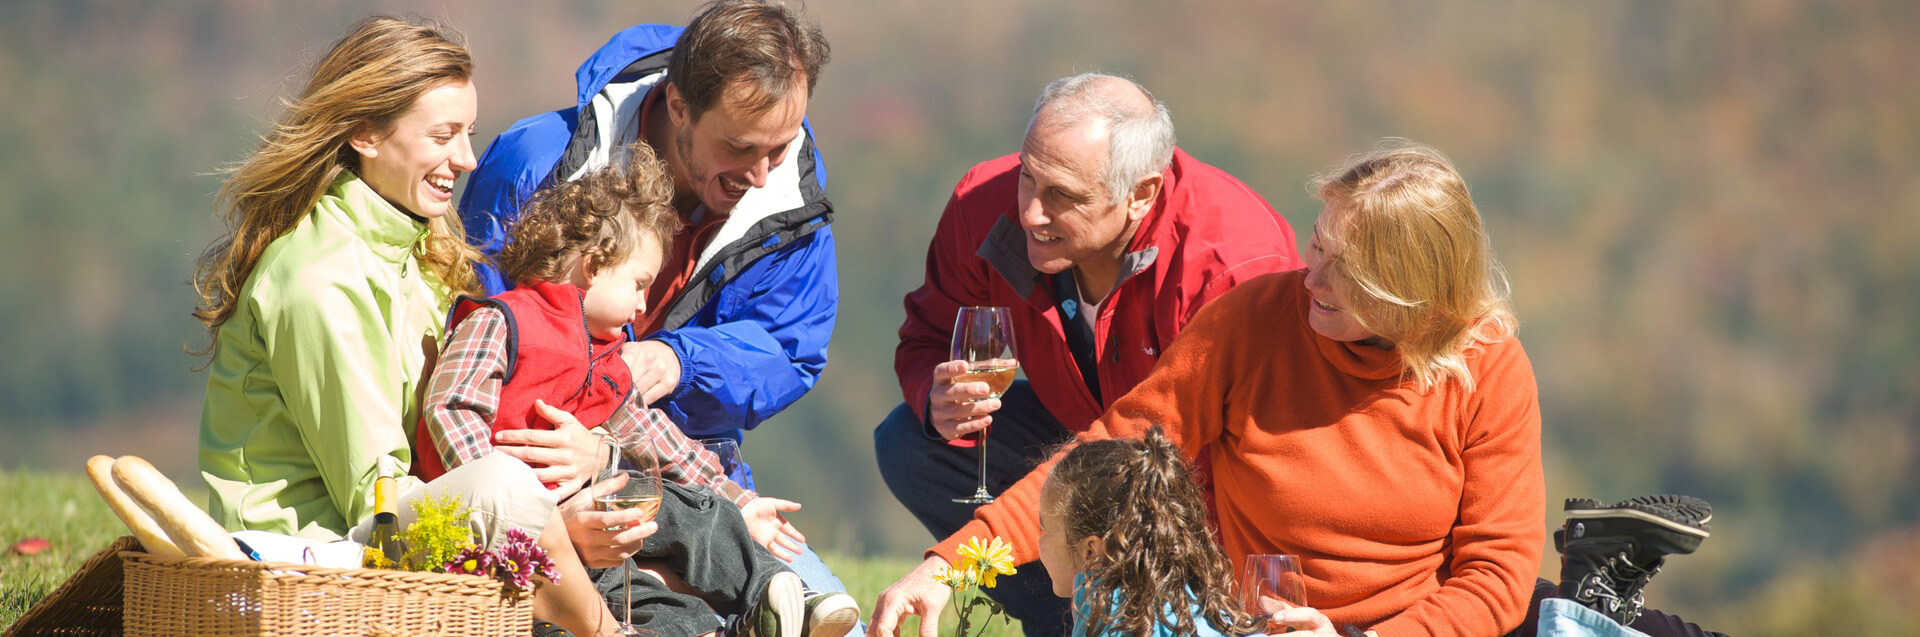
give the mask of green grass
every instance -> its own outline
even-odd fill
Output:
[[[120,536],[129,534],[82,473],[58,474],[0,470],[0,512],[0,552],[0,627],[10,626],[27,610],[66,580],[86,559]],[[914,560],[893,558],[866,558],[829,555],[825,558],[868,614],[872,603],[883,589],[918,563]],[[36,556],[19,556],[4,548],[27,537],[45,537],[52,547]],[[1018,624],[1004,625],[996,621],[983,635],[1009,637],[1020,635]],[[950,610],[943,619],[943,634],[952,635],[954,619]],[[913,635],[918,623],[911,618],[902,629],[902,635]],[[204,493],[189,493],[195,501],[204,502]]]
[[[93,488],[83,473],[55,474],[0,470],[0,494],[5,494],[0,517],[0,569],[0,626],[10,626],[29,608],[63,582],[89,557],[107,546],[113,539],[129,533]],[[52,544],[48,550],[33,556],[18,555],[8,549],[16,542],[29,537],[44,537]]]
[[[847,587],[850,593],[860,602],[863,612],[870,617],[873,603],[884,589],[919,564],[919,559],[848,557],[823,553],[822,558]],[[1007,625],[996,619],[984,630],[975,634],[994,637],[1018,637],[1022,634],[1018,620]],[[950,603],[942,618],[940,635],[953,635],[956,623]],[[918,618],[908,618],[900,628],[900,635],[908,637],[917,636]],[[983,615],[977,611],[975,617],[976,621]],[[1031,568],[1041,568],[1036,562]]]

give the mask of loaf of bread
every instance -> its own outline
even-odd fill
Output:
[[[210,557],[239,560],[246,558],[226,530],[186,497],[173,482],[140,457],[128,455],[113,461],[111,472],[117,486],[148,512],[178,548],[191,557]]]
[[[140,505],[134,502],[117,485],[111,473],[115,458],[103,455],[90,457],[86,465],[87,473],[93,484],[113,511],[126,525],[149,553],[163,557],[184,557],[184,553],[155,522]]]

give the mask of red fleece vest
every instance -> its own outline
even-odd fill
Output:
[[[538,414],[533,405],[537,398],[569,413],[590,428],[607,420],[633,392],[630,370],[618,354],[623,341],[593,340],[587,331],[583,305],[584,291],[570,284],[534,283],[482,300],[465,296],[456,302],[449,325],[449,334],[476,309],[493,305],[504,313],[508,332],[506,344],[507,368],[491,430],[522,429],[552,429],[554,425]],[[416,432],[416,474],[427,481],[446,473],[423,415]]]

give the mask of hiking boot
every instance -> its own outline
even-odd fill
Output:
[[[1611,505],[1585,498],[1568,499],[1564,505],[1566,524],[1554,533],[1554,544],[1562,556],[1560,596],[1582,604],[1626,626],[1638,617],[1644,605],[1643,589],[1652,576],[1660,570],[1666,555],[1692,554],[1710,534],[1711,506],[1702,499],[1678,495],[1639,496]]]
[[[805,612],[805,637],[843,637],[860,621],[860,611],[857,603],[849,594],[837,592],[824,593],[808,591],[804,602]]]
[[[801,637],[805,624],[804,587],[799,577],[791,571],[782,571],[772,576],[757,602],[745,614],[740,622],[739,633],[746,637]]]

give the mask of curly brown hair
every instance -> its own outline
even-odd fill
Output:
[[[1255,633],[1265,626],[1235,603],[1231,566],[1206,523],[1206,508],[1185,459],[1159,426],[1153,426],[1139,439],[1103,440],[1076,445],[1053,467],[1045,489],[1062,520],[1069,543],[1088,537],[1099,538],[1105,556],[1079,568],[1088,575],[1084,597],[1088,609],[1081,621],[1089,634],[1151,634],[1155,625],[1171,619],[1175,634],[1192,634],[1200,620],[1227,634]],[[1192,599],[1199,601],[1200,613],[1192,612]]]
[[[518,286],[537,281],[564,281],[566,270],[579,258],[588,257],[586,273],[590,276],[605,268],[622,263],[638,246],[643,232],[655,237],[664,251],[684,225],[672,205],[673,186],[655,152],[646,143],[633,143],[625,151],[626,162],[616,162],[535,194],[511,229],[509,240],[496,259],[502,273]]]

